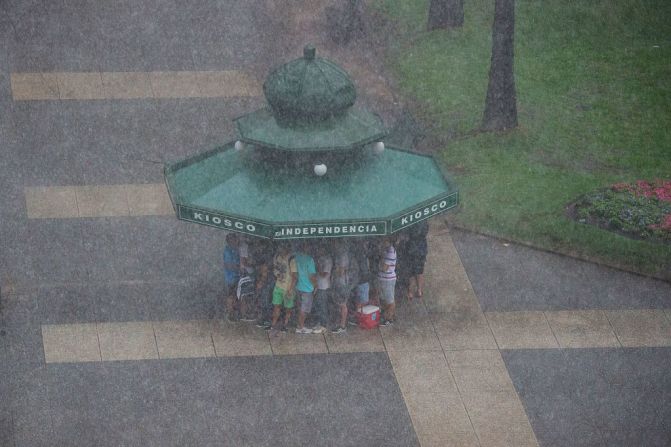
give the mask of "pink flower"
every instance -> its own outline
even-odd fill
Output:
[[[636,180],[636,185],[641,189],[645,191],[645,190],[649,190],[651,187],[650,183],[649,183],[646,181],[642,180],[638,180],[637,182]]]

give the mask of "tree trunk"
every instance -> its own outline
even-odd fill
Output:
[[[493,26],[492,49],[491,62],[489,76],[489,82],[483,119],[482,129],[488,131],[499,131],[517,127],[516,93],[513,67],[514,63],[514,29],[515,7],[514,0],[495,0],[495,10]]]
[[[431,0],[429,8],[428,27],[429,31],[437,29],[460,27],[463,25],[464,19],[464,0]]]

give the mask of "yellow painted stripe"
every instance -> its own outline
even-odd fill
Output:
[[[24,188],[27,216],[32,219],[43,218],[68,218],[160,215],[170,215],[174,213],[165,184],[134,184],[112,185],[79,186],[43,187],[28,187]]]
[[[671,314],[668,309],[638,309],[634,310],[588,310],[529,312],[487,312],[486,317],[495,336],[497,343],[501,349],[577,348],[622,347],[660,347],[671,346]]]
[[[438,353],[441,359],[444,354],[451,363],[465,363],[457,360],[466,353],[491,353],[497,368],[502,366],[496,349],[443,349],[434,336],[430,336],[429,329],[419,330],[419,323],[399,323],[389,328],[367,331],[351,327],[346,336],[331,335],[299,336],[291,334],[269,339],[266,332],[245,323],[229,323],[216,320],[189,321],[127,322],[42,325],[44,347],[48,362],[71,361],[114,360],[123,355],[115,352],[125,346],[134,346],[138,349],[131,357],[138,359],[250,355],[270,355],[349,352],[374,352],[387,351],[393,363],[406,362],[412,369],[423,363],[433,364],[431,359]],[[541,316],[546,317],[558,341],[553,348],[646,347],[671,346],[671,322],[668,311],[645,309],[641,310],[597,310],[541,312]],[[507,346],[507,339],[528,328],[531,334],[539,335],[537,323],[525,312],[510,312],[497,314],[519,314],[517,318],[502,320],[518,326],[514,332],[504,332],[498,325],[494,331],[502,336],[497,343]],[[538,346],[523,341],[520,345],[533,348],[547,345],[543,340]],[[477,354],[471,354],[470,365],[475,369],[480,367],[475,365]],[[427,374],[433,374],[441,368],[439,368],[427,368]],[[487,318],[493,320],[494,313],[487,313]],[[430,322],[425,322],[425,327],[431,328]],[[465,380],[475,380],[471,374]]]
[[[243,97],[261,96],[261,83],[248,73],[234,70],[223,71],[171,71],[149,72],[69,72],[47,73],[11,73],[10,77],[12,96],[15,101],[42,100],[97,100],[106,99],[169,98]]]

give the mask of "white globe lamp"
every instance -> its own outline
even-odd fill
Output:
[[[244,149],[245,148],[245,144],[242,141],[238,140],[237,140],[234,145],[234,149],[237,151],[240,151]]]
[[[383,142],[377,142],[375,143],[374,143],[372,148],[374,153],[378,155],[382,153],[384,151],[385,147]]]
[[[314,173],[318,176],[323,176],[327,171],[327,166],[324,164],[316,164],[314,167]]]

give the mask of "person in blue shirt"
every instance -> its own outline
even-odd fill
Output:
[[[295,288],[300,299],[300,309],[298,317],[298,326],[296,330],[296,334],[309,334],[314,331],[304,326],[306,315],[311,312],[313,299],[313,295],[317,285],[317,272],[315,263],[313,257],[306,253],[309,248],[306,242],[302,241],[292,263],[296,264],[291,266],[291,272],[296,278]]]
[[[239,239],[238,234],[230,233],[226,235],[226,244],[223,255],[226,302],[227,312],[227,317],[229,321],[237,321],[237,317],[235,313],[236,294],[238,282],[240,278],[240,257],[238,249],[239,245]]]

